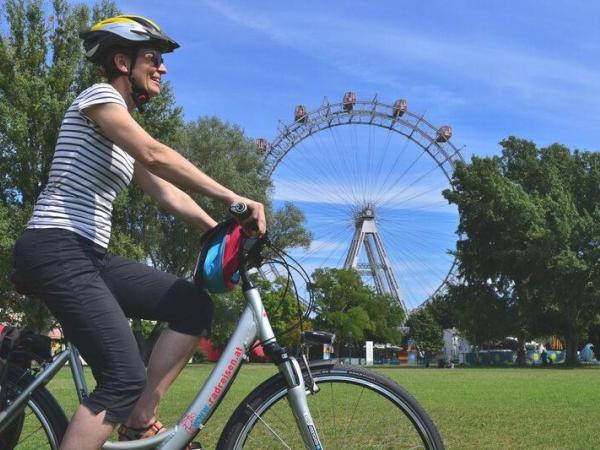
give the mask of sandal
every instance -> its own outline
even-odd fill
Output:
[[[151,437],[156,435],[165,430],[165,428],[160,421],[156,420],[156,421],[146,427],[138,428],[125,426],[121,424],[117,431],[119,437],[119,441],[129,441],[143,439]]]
[[[119,437],[118,441],[127,441],[138,440],[152,437],[162,432],[166,431],[166,429],[160,421],[157,420],[146,427],[139,428],[124,426],[126,425],[120,425],[117,431]],[[191,442],[184,450],[202,450],[202,445],[198,442]]]

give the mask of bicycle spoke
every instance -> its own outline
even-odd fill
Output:
[[[257,418],[269,431],[274,436],[288,449],[291,450],[291,449],[275,431],[258,415],[254,409],[252,409],[248,404],[248,408],[252,411],[253,415],[257,417]]]
[[[20,439],[18,443],[16,448],[19,448],[19,446],[29,439],[35,434],[39,432],[41,429],[43,432],[43,427],[41,426],[35,430],[26,435],[25,437]]]
[[[333,422],[334,440],[336,443],[337,441],[337,429],[336,418],[336,414],[334,410],[334,407],[336,404],[333,393],[333,384],[330,383],[330,394],[331,400],[330,398],[331,410],[332,408],[331,414]]]
[[[359,396],[355,403],[353,411],[349,421],[348,422],[346,426],[346,436],[348,435],[348,431],[350,426],[354,419],[354,416],[362,398],[365,389],[363,388],[362,388]]]

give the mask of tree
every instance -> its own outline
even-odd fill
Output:
[[[452,180],[453,190],[444,191],[445,198],[458,206],[460,217],[456,255],[463,286],[473,294],[478,291],[492,293],[483,298],[493,303],[499,299],[508,302],[521,345],[526,337],[552,332],[564,336],[567,342],[567,362],[577,362],[577,341],[581,332],[589,326],[599,308],[598,273],[599,268],[598,257],[600,237],[600,158],[596,153],[572,151],[558,144],[539,149],[531,142],[512,137],[501,142],[503,148],[502,157],[473,158],[471,164],[458,164]]]
[[[455,306],[452,302],[447,294],[438,294],[430,299],[423,307],[428,309],[431,313],[435,321],[439,324],[442,329],[447,329],[455,327],[457,320],[455,310]]]
[[[312,239],[312,235],[304,226],[306,221],[304,213],[297,207],[293,203],[285,202],[282,208],[274,212],[269,221],[269,238],[275,247],[281,249],[288,249],[294,247],[301,247],[307,249],[310,245]]]
[[[425,354],[427,358],[432,357],[441,351],[443,347],[443,340],[442,329],[435,319],[430,309],[423,307],[410,314],[406,322],[406,326],[410,327],[410,337],[415,340],[418,346]]]
[[[389,297],[379,295],[363,283],[359,275],[355,270],[335,269],[317,269],[313,275],[313,283],[317,312],[314,322],[315,329],[333,332],[336,334],[338,356],[343,345],[352,345],[356,343],[361,343],[368,338],[391,343],[399,343],[401,337],[398,329],[404,318],[403,310],[398,306],[392,304]]]
[[[305,307],[300,304],[287,284],[286,279],[280,278],[272,282],[258,276],[253,276],[253,281],[260,291],[262,301],[269,316],[269,320],[280,344],[291,349],[298,346],[300,342],[299,313],[305,314]],[[241,289],[237,288],[229,294],[214,295],[213,299],[215,303],[215,319],[211,335],[211,339],[215,347],[224,347],[231,336],[246,304]],[[305,330],[311,329],[311,321],[306,319],[302,322]]]
[[[0,251],[0,265],[4,270],[0,274],[0,292],[3,320],[19,321],[40,332],[48,327],[51,320],[44,306],[37,302],[15,294],[9,281],[12,264],[12,248],[30,215],[32,205],[46,182],[60,124],[65,110],[81,89],[82,83],[98,77],[84,59],[77,32],[90,23],[90,9],[84,5],[69,6],[65,0],[53,0],[51,15],[45,18],[42,0],[5,0],[3,10],[4,18],[0,43],[0,181],[1,227],[10,231],[3,235],[2,247],[8,251]],[[92,16],[96,18],[116,10],[112,2],[103,2],[93,7]]]

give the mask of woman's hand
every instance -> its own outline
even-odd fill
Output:
[[[253,236],[263,237],[266,231],[266,220],[264,210],[264,206],[262,203],[243,197],[236,197],[233,203],[245,203],[248,207],[250,211],[250,215],[246,218],[241,220],[240,223],[246,234]]]

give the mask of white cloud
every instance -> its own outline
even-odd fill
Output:
[[[594,61],[573,59],[568,55],[556,55],[551,48],[542,53],[525,42],[508,41],[504,37],[490,33],[484,36],[475,44],[467,33],[442,36],[425,30],[413,31],[406,27],[371,21],[363,17],[352,18],[348,15],[288,13],[256,13],[249,8],[239,9],[220,2],[209,2],[211,7],[230,20],[264,35],[275,42],[335,67],[352,78],[361,79],[370,84],[381,84],[418,99],[421,104],[443,105],[448,108],[469,103],[489,104],[493,108],[518,111],[532,116],[542,114],[549,119],[557,120],[561,109],[584,109],[579,116],[600,113],[600,105],[597,101],[600,91],[600,71]],[[480,84],[476,96],[458,86]],[[406,72],[415,74],[407,84]],[[571,115],[563,115],[562,120],[574,120]],[[429,74],[430,81],[425,81],[424,74]]]

